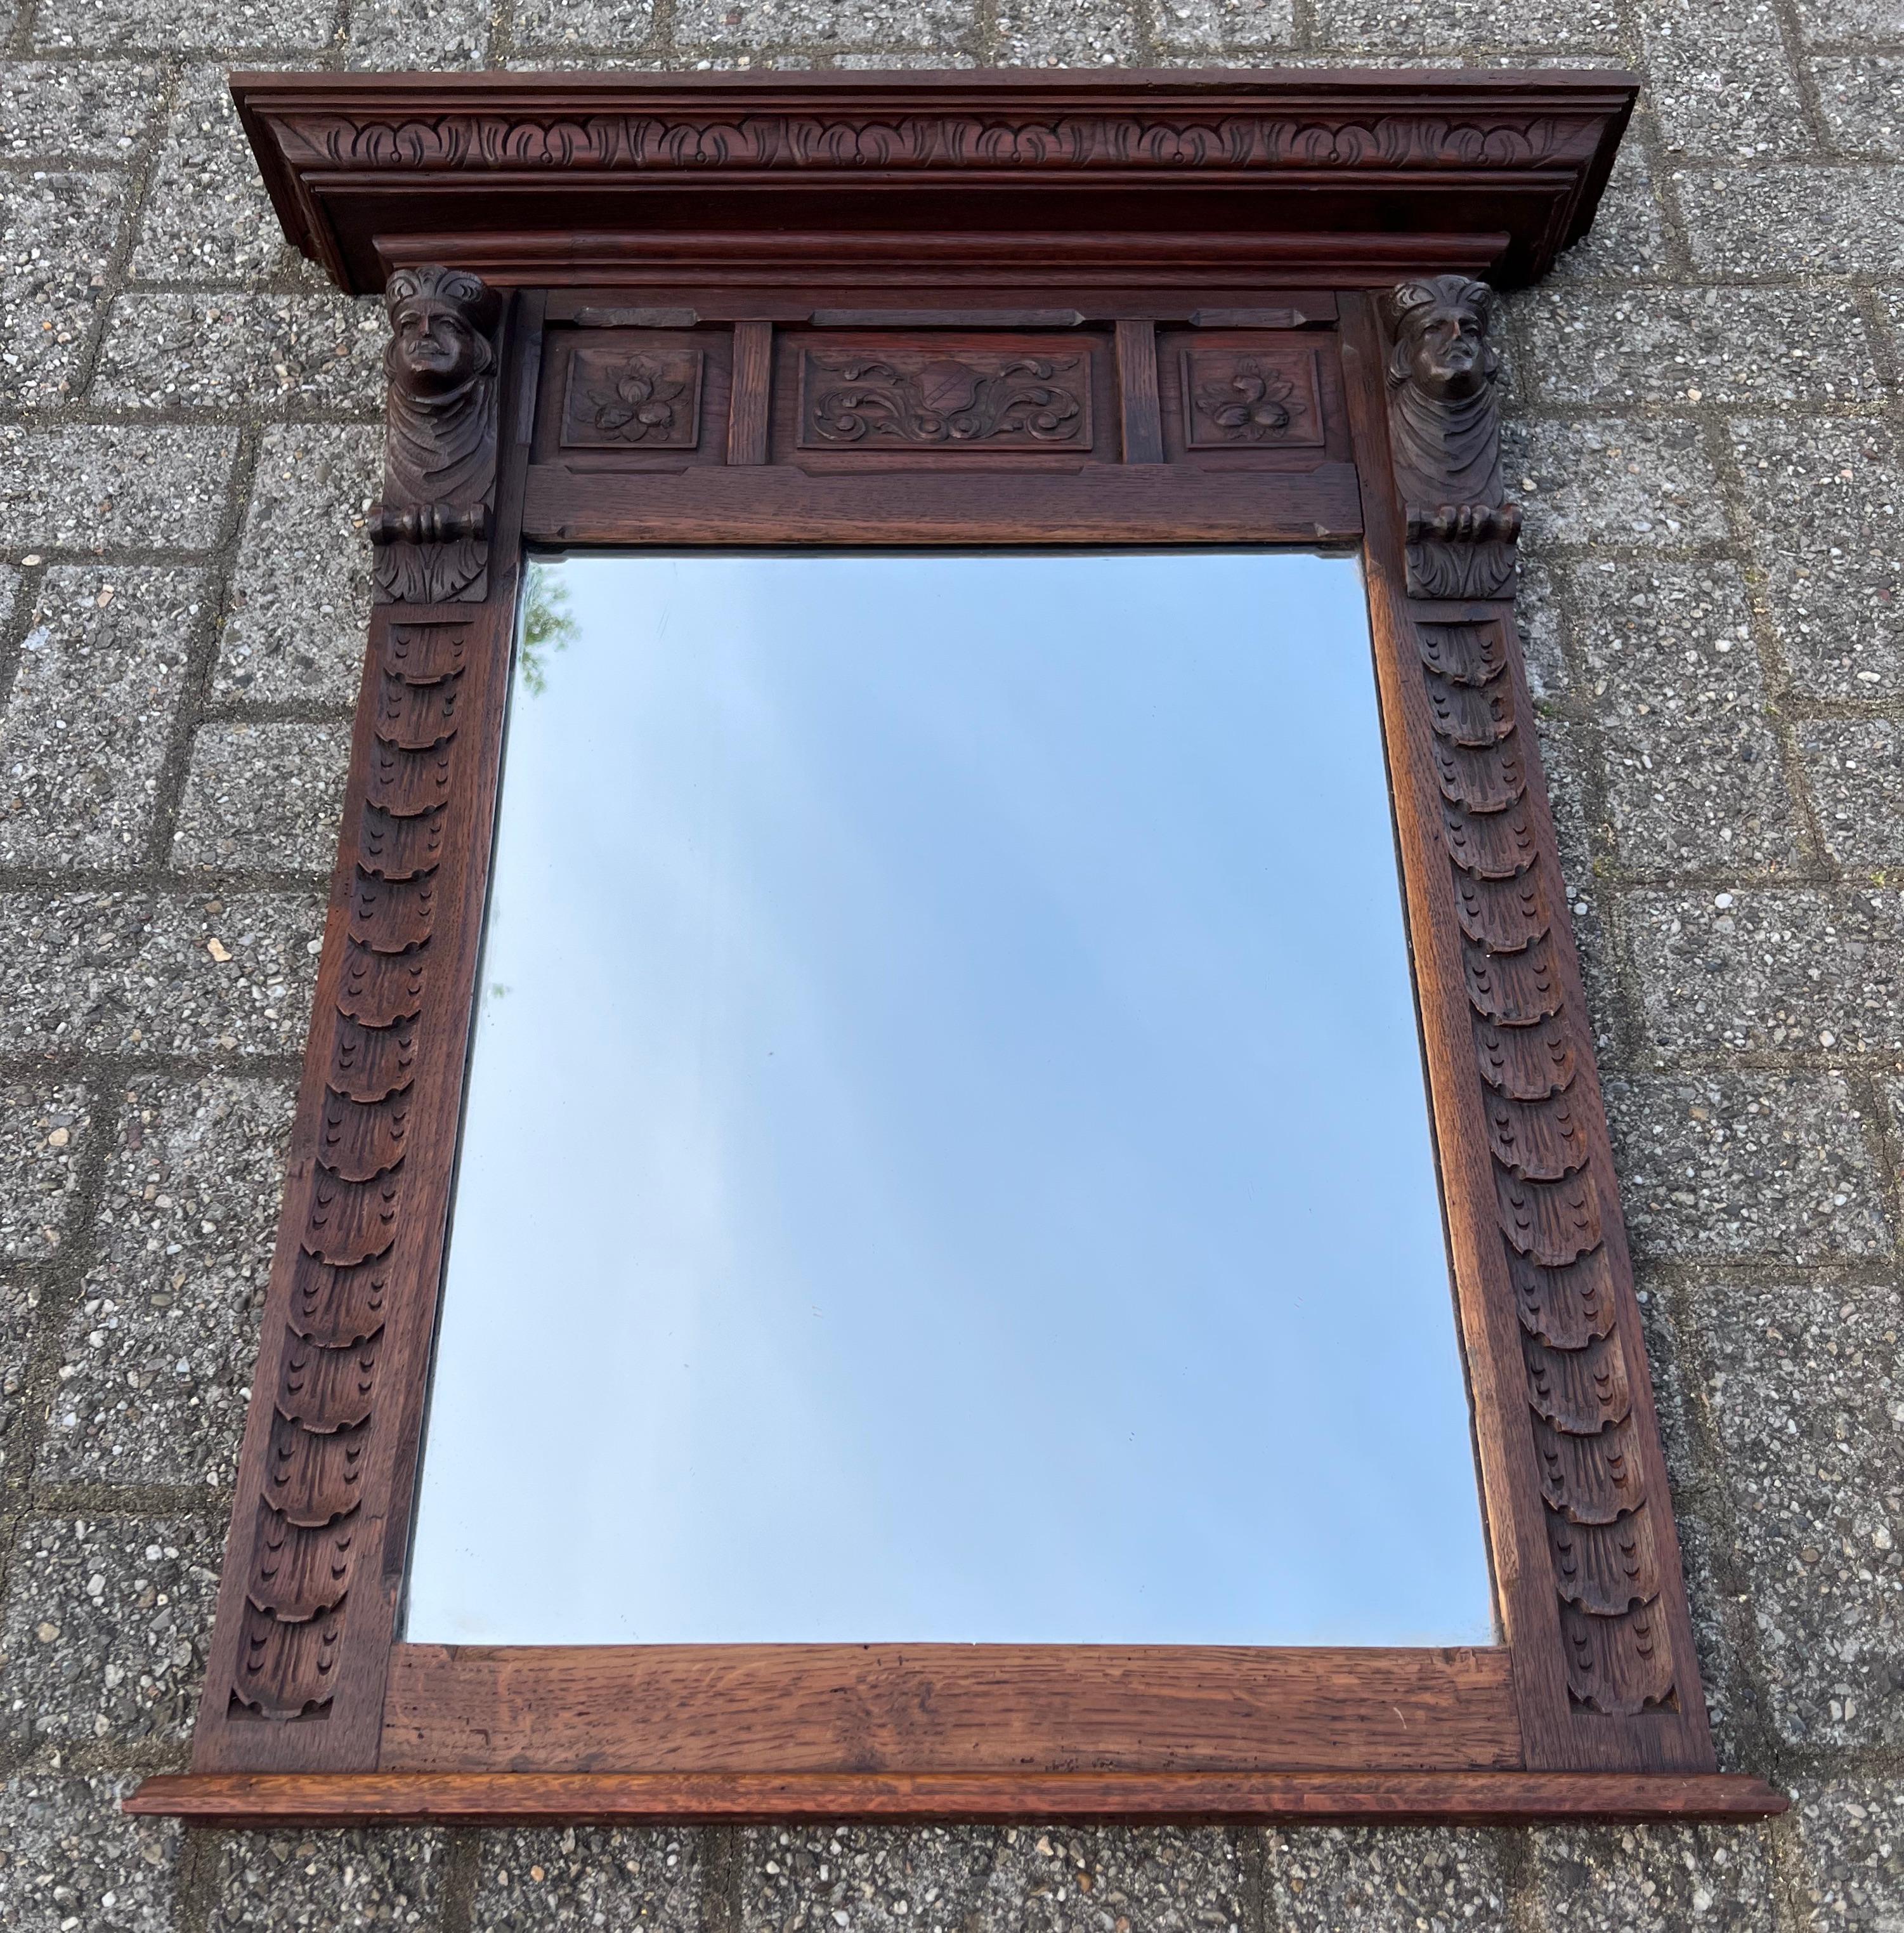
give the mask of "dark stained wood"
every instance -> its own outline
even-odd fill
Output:
[[[1120,320],[1115,326],[1122,414],[1123,460],[1128,464],[1160,464],[1164,460],[1158,395],[1158,377],[1155,326],[1146,320]]]
[[[374,616],[312,1029],[191,1778],[149,1780],[130,1808],[218,1820],[1041,1817],[1434,1820],[1763,1816],[1784,1802],[1755,1781],[1716,1777],[1603,1116],[1510,600],[1513,513],[1485,409],[1437,417],[1368,290],[1452,269],[1524,278],[1585,227],[1632,95],[1624,76],[1506,75],[243,77],[236,91],[289,232],[353,287],[389,263],[481,332],[495,299],[464,271],[511,282],[494,383],[442,409],[395,395]],[[435,1647],[396,1642],[496,803],[515,600],[523,544],[1362,544],[1430,1096],[1503,1644],[1458,1651],[969,1646]],[[1395,328],[1473,299],[1464,284],[1395,299]]]
[[[514,1825],[537,1819],[626,1823],[851,1819],[899,1821],[1110,1820],[1127,1823],[1263,1823],[1504,1826],[1572,1818],[1599,1823],[1709,1820],[1746,1823],[1783,1813],[1789,1802],[1759,1781],[1743,1775],[1452,1772],[1350,1774],[1304,1771],[1276,1773],[905,1775],[402,1773],[366,1775],[155,1775],[123,1803],[125,1811],[230,1826],[391,1824],[419,1820],[470,1825]]]
[[[1006,1646],[764,1646],[480,1648],[398,1645],[392,1655],[381,1765],[386,1769],[572,1769],[851,1771],[1261,1769],[1296,1763],[1344,1769],[1518,1766],[1521,1754],[1507,1654],[1493,1649],[1404,1650]]]
[[[1054,239],[1149,236],[1155,244],[1273,236],[1285,263],[1321,286],[1387,282],[1434,266],[1530,281],[1588,226],[1637,91],[1632,77],[1612,72],[1228,71],[1225,72],[747,74],[237,74],[232,90],[287,235],[348,289],[376,290],[398,260],[450,262],[503,284],[554,285],[596,278],[608,260],[638,276],[657,241],[696,229],[709,255],[759,260],[771,242],[809,281],[824,278],[810,239],[865,236],[950,266],[969,236],[1021,237],[1050,260]]]
[[[773,354],[773,326],[770,322],[740,321],[734,325],[733,352],[734,383],[728,425],[728,463],[735,466],[761,465],[767,461]]]

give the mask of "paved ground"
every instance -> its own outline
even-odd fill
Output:
[[[0,1928],[706,1928],[712,1933],[1392,1929],[1904,1928],[1904,1381],[1898,1267],[1904,1204],[1904,0],[0,0]],[[1529,627],[1723,1758],[1792,1789],[1794,1813],[1768,1830],[1127,1833],[1063,1831],[194,1835],[117,1817],[113,1796],[138,1772],[184,1762],[272,1227],[363,618],[360,514],[372,489],[379,317],[329,292],[281,246],[221,88],[224,65],[1095,63],[1617,59],[1647,74],[1647,100],[1596,233],[1545,288],[1513,302],[1515,489],[1528,506]]]

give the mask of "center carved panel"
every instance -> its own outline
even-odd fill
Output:
[[[875,350],[837,352],[806,350],[800,358],[800,446],[805,449],[960,448],[1089,450],[1092,445],[1089,353],[962,349],[957,353],[882,347]]]

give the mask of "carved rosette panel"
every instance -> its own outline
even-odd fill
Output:
[[[1181,368],[1186,444],[1191,449],[1321,447],[1324,440],[1314,348],[1289,350],[1196,350],[1182,352]]]
[[[356,833],[344,957],[329,1030],[327,1081],[292,1274],[289,1314],[278,1348],[269,1455],[246,1570],[244,1640],[227,1701],[230,1715],[285,1721],[323,1721],[330,1710],[345,1607],[361,1562],[359,1531],[363,1478],[379,1387],[394,1247],[407,1192],[412,1098],[421,1033],[431,997],[438,867],[443,850],[470,623],[395,621],[388,625],[376,690],[374,754]]]
[[[988,449],[1090,449],[1092,443],[1089,356],[975,351],[957,355],[884,349],[864,353],[833,354],[806,350],[802,356],[800,445],[803,448],[985,448]]]
[[[572,359],[563,410],[560,443],[568,448],[623,448],[692,450],[698,444],[703,354],[698,348],[662,352],[583,347]]]
[[[1502,501],[1490,290],[1457,276],[1404,284],[1391,304],[1390,426],[1397,490],[1407,511],[1410,615],[1433,735],[1432,753],[1461,939],[1469,1017],[1493,1174],[1495,1213],[1518,1314],[1527,1397],[1573,1705],[1587,1712],[1623,1715],[1677,1707],[1674,1658],[1664,1609],[1656,1513],[1633,1409],[1644,1347],[1623,1308],[1607,1225],[1617,1208],[1602,1195],[1605,1141],[1598,1099],[1584,1079],[1582,1020],[1564,1010],[1569,981],[1558,950],[1572,943],[1554,913],[1563,889],[1530,811],[1527,730],[1512,666],[1512,607],[1499,597],[1511,588],[1518,515]]]

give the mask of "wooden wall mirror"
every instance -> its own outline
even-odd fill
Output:
[[[287,231],[347,289],[383,294],[391,324],[385,494],[368,519],[377,598],[286,1199],[192,1772],[147,1781],[131,1808],[222,1820],[1053,1817],[1443,1820],[1758,1816],[1783,1800],[1713,1761],[1581,985],[1512,612],[1518,519],[1501,475],[1492,291],[1533,280],[1589,224],[1635,91],[1623,74],[1546,73],[236,77],[233,91]]]

